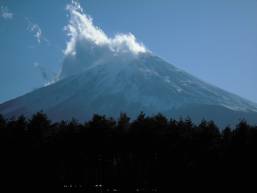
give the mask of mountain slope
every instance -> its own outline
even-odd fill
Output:
[[[0,112],[6,116],[15,116],[22,114],[29,116],[35,112],[42,110],[48,114],[51,119],[56,120],[76,118],[82,121],[91,118],[93,113],[98,113],[110,116],[118,117],[121,112],[125,112],[134,118],[141,110],[150,115],[160,112],[166,115],[175,117],[184,116],[191,116],[196,122],[204,118],[216,120],[221,126],[232,124],[243,118],[254,123],[254,117],[257,117],[257,105],[240,97],[208,84],[198,79],[151,54],[147,53],[138,56],[128,60],[120,57],[102,62],[89,62],[76,72],[65,76],[57,82],[0,105]],[[65,70],[65,64],[62,72],[62,74]]]

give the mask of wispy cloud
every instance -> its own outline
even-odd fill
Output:
[[[48,82],[49,81],[49,77],[47,71],[46,73],[46,69],[37,62],[34,62],[33,66],[38,69],[39,69],[40,72],[44,81]]]
[[[59,77],[61,79],[82,71],[87,68],[91,66],[102,64],[118,63],[127,62],[136,58],[144,54],[149,54],[151,53],[142,43],[138,42],[135,36],[131,33],[119,33],[111,37],[106,34],[102,29],[94,24],[92,18],[84,12],[78,1],[72,0],[67,6],[66,8],[69,14],[69,21],[65,28],[67,35],[69,38],[66,47],[64,51],[64,59]]]
[[[72,0],[72,3],[67,5],[66,9],[70,12],[70,17],[69,24],[65,28],[68,33],[70,40],[67,45],[65,52],[65,54],[72,54],[76,53],[76,44],[84,40],[92,43],[99,47],[106,46],[112,51],[116,53],[127,52],[135,54],[144,53],[148,51],[143,44],[138,42],[135,37],[132,33],[124,34],[120,34],[122,33],[117,34],[113,37],[109,37],[105,32],[93,23],[93,19],[83,11],[82,7],[80,5],[78,1]]]
[[[43,42],[43,41],[48,42],[49,42],[48,39],[43,36],[42,30],[38,24],[31,22],[32,21],[28,18],[26,18],[27,24],[28,22],[27,29],[28,31],[32,33],[33,33],[34,36],[39,44]]]
[[[14,15],[13,13],[9,11],[8,7],[4,6],[1,6],[0,9],[0,17],[2,17],[4,19],[12,19]]]
[[[33,64],[34,67],[39,70],[41,75],[44,82],[44,86],[50,85],[51,84],[57,81],[57,77],[56,73],[53,72],[48,69],[44,66],[35,61]]]

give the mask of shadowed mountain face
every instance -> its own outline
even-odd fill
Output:
[[[168,116],[172,116],[177,118],[181,116],[185,117],[190,116],[195,121],[199,121],[204,118],[214,120],[221,126],[237,123],[239,119],[245,119],[251,123],[256,123],[257,113],[257,105],[240,97],[208,84],[198,79],[155,56],[149,53],[146,53],[127,58],[119,56],[114,56],[109,60],[86,61],[85,65],[77,64],[75,72],[70,64],[76,65],[76,62],[70,62],[64,61],[63,68],[60,77],[62,78],[57,82],[0,105],[0,113],[8,117],[24,114],[28,116],[38,111],[43,110],[53,120],[69,120],[73,117],[81,121],[91,118],[94,113],[104,114],[108,116],[118,117],[121,112],[125,112],[133,118],[135,117],[142,111],[149,115],[155,114],[160,112]]]

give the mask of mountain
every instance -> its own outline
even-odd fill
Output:
[[[81,121],[91,118],[94,113],[104,114],[108,116],[118,117],[121,112],[126,112],[130,117],[134,118],[142,111],[149,115],[155,114],[160,112],[165,115],[177,118],[181,116],[185,117],[189,116],[196,122],[204,118],[216,121],[219,125],[223,126],[236,123],[241,119],[245,119],[251,123],[257,123],[257,105],[254,103],[204,82],[186,72],[181,70],[170,64],[160,58],[149,53],[144,53],[136,56],[127,58],[119,56],[103,60],[100,59],[96,60],[91,59],[86,61],[84,65],[76,65],[76,62],[72,62],[64,61],[63,68],[60,76],[60,80],[52,84],[34,91],[25,95],[4,103],[0,105],[0,113],[8,117],[15,116],[22,114],[29,116],[38,111],[43,110],[53,121],[62,120],[69,120],[73,117]],[[71,64],[77,67],[73,70]]]

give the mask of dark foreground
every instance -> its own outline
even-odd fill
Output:
[[[95,115],[92,120],[84,124],[80,124],[74,120],[70,122],[51,123],[43,113],[38,113],[30,120],[20,117],[16,119],[6,120],[0,116],[1,151],[1,172],[3,185],[1,188],[11,192],[25,190],[35,192],[153,192],[176,192],[186,190],[192,191],[197,189],[207,192],[214,190],[221,192],[225,190],[231,191],[241,187],[245,191],[249,188],[257,189],[257,141],[257,127],[248,125],[244,120],[238,124],[236,128],[221,130],[212,122],[203,121],[198,125],[194,125],[189,119],[177,121],[168,119],[160,114],[150,118],[140,114],[136,120],[132,121],[123,113],[118,121],[101,116]]]

